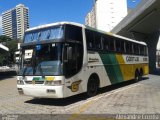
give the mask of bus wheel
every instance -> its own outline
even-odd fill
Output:
[[[135,75],[135,80],[137,83],[140,79],[140,75],[138,71],[139,70],[136,70]]]
[[[99,81],[98,77],[92,77],[92,75],[89,79],[87,86],[87,93],[88,97],[91,97],[96,95],[99,87]]]
[[[140,71],[139,80],[142,80],[143,73],[143,69],[141,67]]]

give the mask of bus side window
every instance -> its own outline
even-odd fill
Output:
[[[106,49],[108,52],[109,48],[109,41],[105,36],[103,39],[103,48],[106,52]]]
[[[86,30],[86,39],[87,45],[87,49],[93,49],[94,47],[94,35],[92,31]]]
[[[145,54],[145,50],[144,45],[140,45],[140,55],[144,55]]]
[[[123,41],[121,41],[121,52],[124,53],[125,53],[125,42]]]
[[[110,40],[110,47],[109,45],[110,51],[115,51],[115,41],[112,37]]]
[[[139,48],[138,44],[134,43],[136,44],[133,44],[134,54],[139,55]]]
[[[126,47],[125,45],[126,49],[126,53],[128,54],[132,54],[133,53],[132,44],[133,43],[127,42],[126,43]]]
[[[116,39],[115,43],[116,41],[116,52],[121,52],[121,41],[118,39]]]
[[[100,50],[101,48],[102,50],[101,41],[101,35],[99,33],[95,33],[95,43],[96,49]]]
[[[80,27],[75,26],[71,25],[66,25],[66,39],[71,40],[75,40],[81,42],[82,42],[82,28]]]
[[[144,47],[145,55],[146,57],[148,54],[148,50],[146,46]]]

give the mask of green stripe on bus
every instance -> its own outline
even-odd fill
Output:
[[[105,67],[105,69],[110,80],[112,84],[119,83],[117,82],[122,82],[124,80],[123,77],[119,64],[116,58],[116,54],[100,54],[101,59]]]

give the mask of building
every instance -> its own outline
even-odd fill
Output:
[[[92,27],[105,31],[109,32],[110,31],[127,15],[127,0],[95,0],[95,4],[94,4],[92,9],[87,15],[85,19],[85,24]]]
[[[14,8],[6,11],[2,13],[2,31],[3,35],[5,35],[11,38],[16,39],[22,39],[23,35],[25,30],[29,28],[29,21],[28,8],[23,5],[24,4],[20,4],[18,5]]]
[[[85,20],[85,24],[94,28],[96,28],[96,13],[95,9],[96,11],[95,6],[93,6],[92,10],[88,13]]]

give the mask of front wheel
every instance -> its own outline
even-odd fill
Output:
[[[99,87],[98,81],[96,79],[92,78],[90,78],[88,82],[87,89],[87,93],[88,97],[91,97],[96,95]]]

